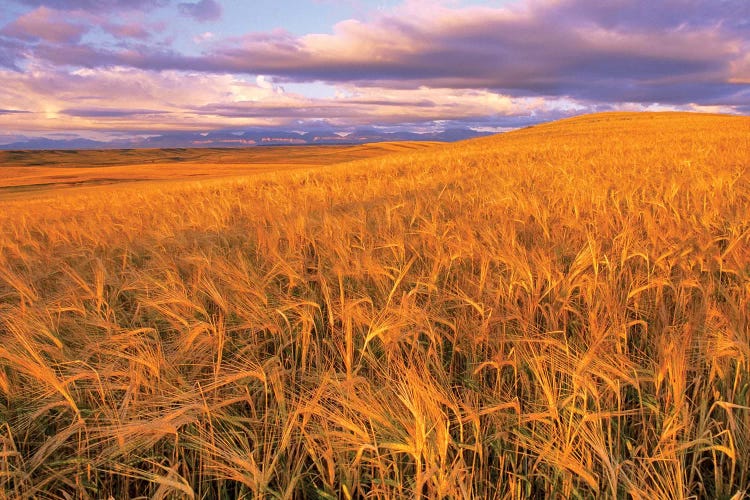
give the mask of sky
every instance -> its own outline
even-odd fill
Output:
[[[4,0],[0,15],[0,145],[35,137],[117,140],[176,132],[240,131],[249,127],[267,127],[299,132],[322,125],[344,131],[366,126],[389,130],[429,131],[450,128],[496,131],[577,114],[611,110],[681,110],[750,114],[750,0],[37,0]]]

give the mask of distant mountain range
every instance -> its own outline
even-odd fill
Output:
[[[106,142],[79,138],[69,139],[31,138],[0,146],[0,150],[91,149],[154,148],[190,148],[243,147],[273,145],[351,144],[393,141],[435,141],[452,142],[491,134],[491,132],[481,132],[470,129],[448,129],[440,132],[418,133],[405,131],[401,132],[386,132],[373,128],[361,128],[345,134],[334,129],[321,129],[304,132],[290,132],[282,130],[256,129],[239,132],[210,132],[206,133],[188,132],[174,132],[149,137],[144,139],[118,140]]]

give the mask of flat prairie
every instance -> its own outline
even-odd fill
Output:
[[[0,201],[0,491],[6,498],[256,498],[632,498],[636,499],[745,498],[750,489],[750,117],[674,113],[607,113],[574,118],[475,140],[420,149],[398,144],[324,150],[313,148],[237,151],[27,153],[3,158],[5,189],[35,188]],[[104,178],[118,181],[84,188],[37,187],[42,184],[93,182]]]
[[[7,198],[12,193],[25,193],[48,190],[52,188],[75,187],[128,182],[157,181],[189,179],[205,179],[253,174],[264,172],[311,168],[379,156],[401,151],[412,151],[440,144],[433,142],[408,142],[390,143],[386,142],[352,146],[270,146],[236,149],[171,149],[0,151],[0,198]]]

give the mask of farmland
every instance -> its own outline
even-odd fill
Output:
[[[188,162],[215,174],[191,180],[184,164],[147,153],[165,174],[142,160],[111,158],[94,173],[51,157],[41,166],[16,157],[15,175],[2,181],[17,190],[0,201],[0,491],[10,498],[525,498],[530,496],[568,498],[742,498],[750,480],[750,117],[674,113],[609,113],[574,118],[471,141],[375,154],[340,150],[338,160],[307,158],[302,147],[219,174],[207,165],[236,168],[224,159],[193,157]],[[119,181],[79,188],[45,186],[56,167],[77,178],[64,182],[94,182],[108,168]],[[23,182],[23,168],[39,168]]]
[[[209,179],[297,169],[306,169],[379,156],[401,151],[411,151],[430,147],[440,143],[430,142],[408,142],[390,143],[386,142],[353,146],[258,147],[239,149],[179,149],[80,150],[22,151],[0,151],[0,198],[11,198],[16,193],[22,193],[15,198],[24,199],[31,193],[45,195],[52,189],[154,181]]]

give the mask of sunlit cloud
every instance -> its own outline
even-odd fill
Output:
[[[186,74],[175,71],[156,72],[117,67],[109,69],[83,69],[70,73],[53,73],[41,70],[22,74],[15,72],[0,72],[0,76],[7,82],[9,99],[0,98],[0,105],[7,113],[0,112],[0,126],[13,126],[19,131],[32,134],[57,129],[63,121],[69,130],[194,130],[207,128],[234,128],[323,122],[345,128],[373,124],[381,125],[467,119],[480,120],[489,116],[506,117],[552,112],[556,110],[540,98],[516,98],[484,90],[418,88],[414,89],[362,88],[343,85],[332,98],[314,98],[285,91],[268,77],[258,76],[254,81],[225,74]],[[109,88],[109,95],[97,95],[96,90],[103,87]],[[192,81],[191,87],[180,84],[187,80]]]
[[[103,30],[119,38],[128,38],[144,40],[148,39],[152,37],[152,33],[147,27],[140,23],[128,23],[124,24],[112,23],[107,23],[101,26]]]
[[[3,36],[30,41],[42,41],[64,44],[71,44],[79,42],[82,37],[90,28],[80,22],[72,21],[66,18],[65,14],[59,11],[45,7],[41,7],[21,16],[13,22],[2,28],[0,32]]]
[[[192,39],[194,43],[199,44],[200,44],[211,41],[215,38],[215,34],[212,32],[204,32],[194,36]]]
[[[226,129],[247,126],[290,126],[321,121],[343,127],[378,125],[420,127],[424,124],[450,124],[501,129],[520,120],[539,120],[583,112],[619,109],[677,109],[746,113],[750,106],[750,3],[745,0],[666,0],[655,3],[645,0],[606,2],[590,0],[520,0],[497,6],[462,6],[462,2],[408,0],[397,6],[336,23],[329,31],[296,34],[281,28],[264,31],[251,30],[236,36],[223,36],[220,23],[205,32],[205,21],[221,22],[229,7],[214,0],[72,2],[60,0],[23,0],[26,11],[0,28],[1,109],[29,111],[22,114],[0,114],[0,127],[8,133],[37,133],[61,129],[89,131]],[[159,9],[194,31],[182,34],[182,46],[158,16],[143,17]],[[332,92],[306,95],[304,85],[324,87]],[[138,11],[131,17],[115,14]]]

